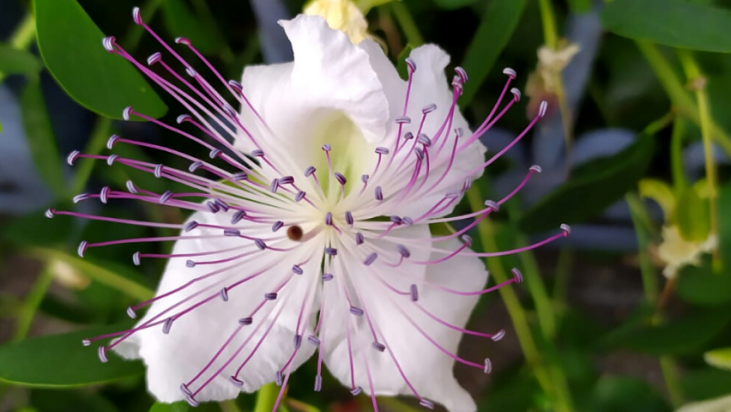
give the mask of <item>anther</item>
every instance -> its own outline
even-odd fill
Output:
[[[472,245],[473,240],[472,240],[471,236],[464,234],[461,238],[465,245],[467,245],[467,247],[471,247]]]
[[[141,12],[139,7],[134,7],[133,10],[132,14],[134,23],[138,25],[142,25],[143,23],[142,17],[141,16]]]
[[[220,206],[216,203],[213,201],[209,201],[205,203],[211,213],[215,214],[220,211]]]
[[[413,302],[417,302],[419,297],[417,285],[413,284],[411,285],[410,286],[410,295],[411,299]]]
[[[133,264],[136,266],[140,266],[141,262],[141,255],[139,251],[135,251],[132,256]]]
[[[399,244],[398,246],[397,244],[397,249],[400,255],[405,258],[409,258],[411,255],[410,251],[403,245]]]
[[[258,149],[251,151],[251,156],[254,157],[263,157],[264,155],[264,154],[263,150]]]
[[[159,201],[160,204],[164,204],[165,203],[172,197],[173,193],[172,191],[166,191],[160,196]]]
[[[537,173],[541,173],[542,172],[542,168],[538,165],[534,165],[529,168],[529,171]]]
[[[50,208],[46,210],[45,215],[49,219],[54,217],[55,215],[55,210],[54,208]]]
[[[225,212],[228,212],[230,209],[230,205],[226,202],[219,198],[215,198],[213,201],[219,208]]]
[[[224,229],[224,236],[231,237],[239,237],[241,233],[240,234],[240,230],[236,229]]]
[[[427,105],[422,108],[422,112],[423,114],[427,114],[432,112],[436,110],[437,108],[436,104],[431,104]]]
[[[113,155],[108,156],[106,160],[106,163],[109,165],[107,166],[112,166],[114,163],[119,157],[119,155],[115,154],[111,154]]]
[[[296,334],[294,337],[294,345],[295,349],[299,349],[301,347],[302,339],[302,335]]]
[[[364,174],[361,176],[361,180],[363,183],[367,183],[369,179],[369,175],[368,174]]]
[[[236,212],[235,212],[231,219],[231,224],[234,225],[238,223],[246,216],[246,212],[244,210],[240,210]]]
[[[220,292],[220,296],[222,300],[222,301],[226,302],[229,300],[228,289],[225,287],[223,287]]]
[[[326,282],[331,280],[335,277],[331,274],[325,273],[322,277],[323,281],[324,281]]]
[[[270,293],[265,293],[264,296],[266,300],[276,300],[277,298],[277,293],[275,292],[268,292]]]
[[[326,152],[330,152],[332,149],[331,145],[329,144],[325,144],[322,146],[322,150]]]
[[[325,216],[325,224],[329,226],[331,226],[333,223],[333,217],[331,212],[327,212]]]
[[[193,220],[194,221],[187,222],[184,227],[184,231],[187,232],[189,232],[193,230],[198,227],[199,223],[197,221]]]
[[[396,118],[395,122],[398,124],[410,124],[411,122],[411,121],[410,117],[406,116],[404,116]]]
[[[293,273],[294,273],[298,275],[302,275],[304,272],[302,268],[298,265],[294,264],[292,268]]]
[[[188,38],[182,37],[177,37],[174,41],[178,44],[190,45],[192,44],[190,40]]]
[[[133,307],[131,306],[130,305],[127,309],[126,314],[127,312],[128,317],[132,318],[130,319],[135,319],[136,317],[136,313]]]
[[[163,334],[169,334],[171,328],[173,323],[174,318],[173,317],[169,317],[164,321],[162,330]]]
[[[123,111],[123,118],[125,121],[129,121],[132,110],[133,109],[132,106],[127,106]]]
[[[281,387],[283,383],[283,380],[281,371],[277,371],[275,374],[275,381],[276,385]]]
[[[460,78],[462,83],[466,83],[468,80],[468,76],[466,70],[465,70],[461,67],[457,66],[455,69],[455,71]]]
[[[346,211],[345,214],[345,219],[347,224],[352,226],[354,223],[354,219],[351,212],[350,211]]]
[[[325,249],[325,254],[329,255],[330,256],[337,256],[337,248],[327,247]]]
[[[354,396],[355,396],[359,395],[362,391],[362,387],[358,386],[354,388],[349,392]]]
[[[295,196],[295,200],[296,202],[300,202],[306,196],[306,192],[302,191],[299,191]]]
[[[349,310],[351,314],[355,315],[356,316],[362,316],[364,313],[363,309],[353,306],[351,306]]]
[[[561,224],[560,227],[560,229],[564,232],[564,236],[568,237],[571,233],[571,228],[569,225],[565,224]]]
[[[251,317],[247,317],[239,319],[238,323],[245,326],[247,325],[251,325],[253,322],[253,318]]]
[[[420,398],[419,404],[424,407],[430,409],[434,409],[434,405],[431,401],[422,398],[421,400]]]
[[[548,104],[546,101],[542,101],[540,104],[538,114],[541,118],[545,116],[547,109]]]
[[[426,134],[422,133],[418,135],[417,141],[426,147],[430,147],[432,143],[430,138],[426,135]]]
[[[316,392],[320,392],[322,388],[322,377],[319,375],[318,374],[315,378],[314,391]]]
[[[513,276],[515,283],[521,283],[523,282],[523,278],[522,274],[517,268],[513,268],[511,271],[513,274]]]
[[[238,387],[242,387],[244,384],[244,382],[234,376],[231,376],[229,379],[233,385],[237,386]]]
[[[134,184],[131,180],[128,180],[126,183],[126,187],[129,193],[133,194],[137,194],[138,192],[138,191]]]
[[[402,219],[402,223],[407,226],[412,226],[414,223],[413,219],[409,217],[403,217]]]
[[[492,336],[491,339],[492,340],[495,342],[497,342],[503,339],[506,334],[505,329],[501,330]]]
[[[100,200],[103,204],[107,204],[108,200],[108,196],[110,191],[110,187],[106,186],[101,189],[99,198]]]
[[[272,193],[276,193],[279,187],[279,179],[276,179],[276,178],[272,180],[270,187],[270,189]]]
[[[384,352],[386,348],[382,343],[375,341],[377,342],[373,342],[372,345],[374,348],[380,352]]]
[[[355,236],[356,244],[359,245],[363,244],[364,242],[364,237],[362,233],[358,232]]]
[[[490,374],[492,370],[492,367],[491,362],[489,358],[486,358],[484,361],[484,365],[483,372],[486,374]]]
[[[210,159],[214,159],[220,155],[222,150],[215,148],[209,152],[209,157]]]
[[[72,201],[74,202],[72,203],[78,203],[81,201],[86,200],[88,199],[90,195],[85,193],[84,194],[80,194],[73,197]]]
[[[369,266],[375,262],[378,256],[376,252],[372,253],[365,259],[364,264],[367,266]]]
[[[196,262],[192,260],[186,260],[186,267],[191,268],[195,267],[196,266]]]
[[[75,162],[78,158],[80,154],[80,151],[76,150],[73,150],[67,157],[67,163],[71,166],[73,166]]]
[[[156,178],[160,178],[162,174],[163,169],[163,165],[162,164],[158,164],[155,168],[154,171],[154,175]]]
[[[510,91],[513,94],[514,98],[514,102],[519,102],[522,96],[520,91],[516,88],[511,88]]]
[[[265,250],[267,246],[266,246],[265,242],[261,239],[255,239],[255,243],[257,247],[261,250]]]
[[[381,186],[377,186],[375,189],[375,196],[376,200],[381,201],[383,200],[383,192]]]
[[[103,46],[107,51],[111,53],[114,52],[114,47],[115,37],[113,36],[110,36],[103,38],[102,42]]]
[[[347,182],[347,178],[346,180],[345,176],[338,172],[334,172],[334,175],[336,179],[341,185],[345,185]]]
[[[381,155],[388,155],[389,153],[389,149],[384,147],[378,147],[375,149],[375,153]]]
[[[148,66],[151,66],[158,62],[162,59],[162,56],[160,52],[155,52],[148,57],[146,61],[147,61]]]
[[[414,153],[419,161],[423,161],[425,157],[424,153],[421,149],[417,148],[415,148],[414,151]]]
[[[236,173],[231,176],[232,180],[239,181],[247,180],[248,178],[248,174],[245,172],[241,171],[241,172]]]
[[[199,406],[199,403],[194,399],[192,395],[188,395],[187,397],[186,395],[186,401],[191,407],[195,407],[194,408]]]
[[[191,77],[194,78],[197,74],[197,72],[190,66],[189,66],[185,68],[186,73]],[[225,110],[225,105],[224,108]]]
[[[405,59],[405,63],[406,63],[411,72],[415,72],[417,67],[416,64],[416,63],[411,57]]]
[[[111,150],[120,138],[118,135],[114,134],[112,135],[111,135],[107,141],[106,145],[107,149]]]
[[[398,216],[390,216],[389,220],[393,223],[397,225],[403,224],[402,223],[402,218]]]
[[[294,177],[292,176],[285,176],[279,179],[280,186],[281,185],[291,184],[294,183]]]
[[[409,140],[413,139],[414,136],[413,133],[409,132],[407,132],[404,134],[404,138],[405,140]]]
[[[83,258],[85,254],[86,250],[88,246],[88,242],[86,240],[82,240],[79,245],[77,249],[77,252],[79,256]]]
[[[308,340],[309,343],[315,346],[319,346],[321,342],[315,335],[310,335],[307,340]]]
[[[305,170],[304,175],[306,177],[308,177],[312,175],[312,174],[316,172],[316,168],[314,166],[310,166]]]
[[[91,345],[91,341],[88,339],[83,339],[82,341],[82,345],[86,347],[90,346]]]
[[[192,117],[190,115],[186,114],[181,114],[176,118],[176,122],[179,124],[181,124],[184,122],[193,120],[192,119]]]
[[[243,86],[238,82],[234,80],[229,80],[228,83],[231,87],[235,89],[239,93],[243,91]]]
[[[272,232],[276,232],[284,226],[284,223],[281,221],[276,221],[272,226]]]
[[[486,200],[484,203],[485,206],[489,209],[490,209],[494,212],[499,212],[500,208],[499,204],[497,202],[490,200]]]
[[[190,173],[193,173],[204,165],[202,161],[196,161],[190,165],[188,169]]]
[[[100,346],[98,349],[98,356],[101,362],[103,363],[107,363],[108,361],[106,354],[106,347],[104,346]]]
[[[516,71],[511,68],[505,68],[502,73],[514,79],[518,76],[517,75]]]
[[[180,387],[179,388],[181,392],[182,393],[187,396],[192,396],[192,393],[185,383],[181,383]]]

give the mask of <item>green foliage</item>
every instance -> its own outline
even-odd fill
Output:
[[[0,44],[0,72],[7,75],[12,74],[37,74],[43,67],[42,63],[35,55],[23,50],[19,50],[4,44]]]
[[[119,56],[110,55],[101,45],[104,35],[75,0],[34,0],[38,43],[40,51],[46,66],[57,81],[72,98],[90,110],[113,119],[122,119],[122,112],[126,106],[132,106],[139,112],[155,118],[163,116],[167,109],[165,105],[134,67]]]

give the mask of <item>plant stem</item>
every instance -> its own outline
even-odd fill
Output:
[[[255,405],[253,412],[273,412],[272,409],[276,401],[280,388],[273,383],[269,383],[261,387],[257,393]]]
[[[553,299],[556,303],[560,311],[566,306],[567,298],[567,284],[570,278],[570,274],[573,266],[573,262],[575,254],[575,250],[566,248],[560,251],[555,271],[556,277],[553,293]]]
[[[677,364],[673,358],[668,356],[662,356],[660,359],[660,364],[662,372],[670,398],[673,409],[678,409],[685,403],[682,388],[680,382]]]
[[[105,117],[98,117],[93,128],[90,139],[83,152],[94,155],[99,153],[104,148],[109,136],[112,120]],[[76,171],[71,188],[71,195],[75,195],[82,192],[94,168],[95,162],[91,161],[79,162]]]
[[[8,42],[9,45],[13,48],[21,50],[27,50],[35,38],[36,32],[35,20],[32,13],[28,13],[13,33]],[[2,83],[6,76],[6,74],[0,72],[0,83]]]
[[[53,275],[51,271],[50,265],[47,264],[44,269],[40,272],[38,277],[35,281],[31,290],[22,306],[17,318],[16,330],[11,341],[18,341],[22,340],[26,337],[39,306],[43,298],[51,284],[53,279]]]
[[[513,288],[503,286],[498,291],[507,309],[518,338],[519,344],[529,366],[533,368],[537,380],[545,392],[553,397],[555,410],[559,412],[570,412],[572,409],[570,397],[566,391],[566,385],[558,382],[566,382],[560,370],[553,370],[545,364],[538,350],[530,330],[530,326],[526,315]],[[493,226],[489,220],[484,220],[478,227],[478,231],[483,247],[490,249],[498,249],[493,236]],[[490,259],[486,262],[496,283],[501,283],[510,279],[500,259]],[[467,199],[472,210],[480,210],[483,206],[482,198],[478,187],[474,184],[467,193]]]
[[[698,106],[700,121],[700,126],[704,152],[706,179],[708,194],[710,221],[710,231],[709,236],[716,237],[718,228],[717,201],[717,170],[713,156],[713,147],[711,139],[711,126],[712,120],[710,110],[708,97],[705,88],[706,84],[706,80],[702,74],[698,65],[690,51],[684,50],[678,50],[677,52],[687,78],[695,93]],[[717,246],[713,252],[713,258],[716,265],[720,264],[720,257]]]
[[[685,129],[685,121],[683,118],[677,117],[674,122],[671,138],[671,167],[673,179],[674,191],[675,195],[678,197],[687,186],[684,169],[682,156],[683,144],[683,140]]]
[[[416,24],[407,7],[399,1],[391,3],[392,11],[396,19],[403,30],[409,44],[414,47],[418,47],[424,43],[423,37],[421,35]]]
[[[539,0],[539,6],[543,29],[544,42],[550,49],[556,50],[558,46],[558,38],[553,7],[551,4],[550,0]]]

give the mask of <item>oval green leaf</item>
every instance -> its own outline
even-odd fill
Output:
[[[691,2],[683,0],[616,0],[606,3],[601,16],[602,25],[607,30],[621,36],[639,40],[645,40],[674,47],[703,51],[731,53],[731,36],[723,35],[720,28],[731,27],[731,11],[698,2]]]
[[[47,336],[6,344],[0,347],[0,380],[17,385],[39,387],[53,387],[57,388],[82,386],[109,382],[142,375],[144,371],[142,363],[122,360],[110,351],[107,355],[110,362],[104,364],[98,359],[96,347],[83,347],[82,339],[112,332],[127,329],[129,325],[99,327],[66,334]]]
[[[519,223],[521,229],[529,233],[542,232],[557,229],[561,223],[579,223],[598,215],[611,205],[622,198],[625,193],[635,187],[640,178],[642,178],[651,161],[654,151],[654,138],[649,135],[640,135],[635,142],[616,155],[591,162],[576,169],[570,179],[545,197],[524,214]]]
[[[731,347],[727,347],[710,351],[704,354],[704,360],[710,365],[720,369],[731,370]]]
[[[719,273],[714,272],[712,268],[711,257],[709,255],[704,257],[702,266],[698,267],[692,265],[684,267],[680,272],[677,278],[677,283],[676,288],[678,296],[687,302],[705,306],[716,306],[726,304],[731,302],[731,271],[728,262],[724,261],[724,265],[723,270]]]
[[[101,115],[115,119],[121,119],[123,109],[128,106],[134,106],[137,111],[156,118],[163,116],[167,112],[167,107],[137,70],[120,56],[111,55],[102,47],[102,40],[105,36],[75,0],[34,0],[38,44],[44,62],[55,79],[68,94],[81,105]]]

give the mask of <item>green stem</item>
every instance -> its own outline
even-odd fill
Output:
[[[16,49],[27,49],[35,38],[36,32],[35,20],[32,13],[28,13],[13,34],[8,42],[10,46]]]
[[[571,412],[572,408],[568,394],[564,393],[565,385],[556,385],[557,381],[561,381],[564,376],[559,373],[555,373],[545,364],[538,350],[530,330],[528,319],[513,288],[506,287],[498,289],[498,291],[507,309],[518,338],[519,344],[529,366],[533,369],[536,379],[545,392],[554,398],[556,411],[563,412]],[[485,220],[478,227],[478,231],[483,247],[490,249],[498,249],[493,236],[494,229],[490,220]],[[510,279],[500,259],[488,259],[487,264],[490,272],[496,283],[501,283]],[[467,199],[472,210],[479,210],[484,207],[481,195],[478,187],[474,184],[467,194]]]
[[[713,156],[713,147],[711,139],[711,127],[712,121],[709,104],[709,100],[705,88],[705,84],[706,80],[702,74],[696,61],[690,51],[684,50],[678,50],[677,52],[686,75],[690,83],[694,85],[695,94],[698,106],[701,133],[704,151],[706,178],[709,204],[710,224],[710,232],[709,236],[716,237],[718,226],[717,203],[716,201],[717,191],[717,170]],[[714,249],[714,263],[718,264],[720,257],[718,253],[718,247]]]
[[[629,206],[637,239],[641,273],[645,295],[645,299],[654,307],[659,297],[658,292],[658,284],[649,253],[650,241],[650,236],[647,230],[649,218],[641,199],[635,193],[628,193],[625,197],[626,201]]]
[[[273,383],[269,383],[261,387],[257,393],[256,400],[253,412],[272,412],[275,403],[280,389],[278,386]]]
[[[677,364],[674,359],[668,356],[662,356],[660,359],[660,364],[662,372],[668,391],[673,409],[679,409],[685,402],[679,376]]]
[[[392,11],[396,19],[403,30],[409,44],[414,47],[417,47],[425,43],[416,24],[407,7],[401,2],[393,2],[391,5]]]
[[[544,42],[550,49],[556,50],[558,46],[558,38],[553,7],[550,0],[539,0],[539,5],[544,37]]]
[[[112,120],[105,117],[99,117],[96,121],[89,141],[83,152],[88,154],[95,155],[101,152],[104,148],[109,137]],[[90,161],[78,162],[78,166],[76,166],[76,171],[71,188],[71,194],[74,195],[82,192],[87,182],[90,177],[96,162]]]
[[[567,287],[574,261],[575,251],[567,248],[560,251],[555,271],[556,277],[553,293],[553,298],[557,305],[560,309],[566,307],[567,297]]]
[[[697,124],[701,121],[698,107],[690,96],[686,91],[683,85],[669,63],[654,44],[644,41],[637,41],[636,43],[638,48],[650,65],[658,79],[664,88],[676,110],[681,114]],[[710,133],[712,138],[728,156],[731,156],[731,137],[719,126],[711,120],[709,124]]]
[[[683,144],[683,139],[685,131],[685,121],[683,118],[677,117],[674,122],[671,138],[671,167],[675,193],[678,197],[687,186],[687,182],[685,176],[682,156]]]
[[[46,267],[41,271],[25,301],[17,318],[16,329],[12,339],[14,341],[19,341],[24,339],[27,335],[38,308],[43,298],[51,284],[53,279],[53,275],[51,271],[50,265],[46,265]]]

